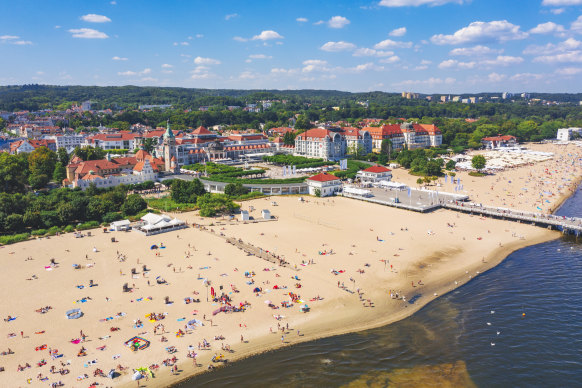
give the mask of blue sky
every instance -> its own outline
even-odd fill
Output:
[[[3,15],[0,27],[0,84],[134,85],[248,89],[333,89],[351,91],[404,91],[453,93],[498,91],[563,92],[582,92],[582,0],[373,0],[332,1],[310,0],[201,1],[195,0],[136,1],[125,0],[83,1],[0,0]]]

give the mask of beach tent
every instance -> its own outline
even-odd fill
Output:
[[[84,315],[83,314],[81,310],[82,309],[73,309],[66,312],[66,315],[68,319],[77,319]]]
[[[152,245],[150,248],[151,250],[158,249],[158,246],[156,245]]]

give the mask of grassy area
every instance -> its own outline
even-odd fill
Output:
[[[146,199],[148,206],[154,209],[161,211],[190,211],[198,209],[195,203],[180,203],[173,201],[170,196],[166,196],[161,198],[150,198]]]
[[[487,174],[475,171],[472,171],[468,173],[468,175],[476,177],[482,177],[487,175]]]

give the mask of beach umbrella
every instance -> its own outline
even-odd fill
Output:
[[[269,300],[265,300],[264,303],[267,304],[271,304],[273,303]]]

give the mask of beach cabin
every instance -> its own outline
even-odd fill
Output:
[[[245,210],[241,210],[240,216],[240,220],[243,221],[249,221],[250,217],[249,216],[249,212]]]
[[[147,235],[152,235],[171,231],[180,229],[188,227],[184,221],[175,218],[173,219],[166,215],[160,215],[152,213],[148,213],[142,217],[140,222],[136,226],[134,229],[138,231]]]
[[[311,177],[307,179],[307,183],[309,188],[309,195],[315,195],[319,192],[319,196],[324,197],[333,195],[341,190],[342,186],[341,180],[333,175],[325,173],[321,173]]]
[[[392,175],[391,170],[385,167],[379,165],[375,165],[367,168],[358,172],[356,176],[361,182],[366,183],[374,183],[382,181],[389,181],[392,179]]]
[[[263,219],[268,220],[270,220],[272,216],[271,215],[270,211],[267,209],[263,209],[262,211],[262,215]]]
[[[116,231],[124,231],[129,230],[130,226],[130,221],[128,220],[121,220],[119,221],[115,221],[110,224],[110,226],[111,230]]]

